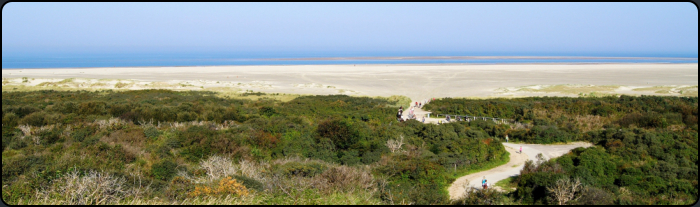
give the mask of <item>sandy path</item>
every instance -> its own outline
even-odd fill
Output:
[[[490,184],[492,185],[501,180],[518,175],[523,168],[526,161],[529,160],[537,161],[537,154],[542,153],[543,157],[547,160],[561,156],[567,153],[571,150],[580,147],[589,147],[593,145],[585,142],[574,142],[567,144],[546,145],[538,144],[524,144],[502,143],[509,154],[510,159],[508,163],[496,167],[491,169],[463,176],[455,180],[449,188],[450,198],[455,199],[461,197],[465,189],[465,185],[481,189],[481,180],[485,177]],[[430,112],[414,107],[414,113],[420,120]],[[436,124],[439,119],[444,121],[444,117],[438,118],[431,114],[431,118],[426,118],[426,123]],[[413,100],[410,106],[414,106],[417,101]],[[519,152],[521,145],[523,150],[521,155]],[[494,189],[501,189],[498,187],[494,186]],[[405,110],[404,115],[409,115]]]
[[[464,186],[467,180],[469,181],[468,186],[480,188],[481,184],[481,180],[485,177],[490,184],[494,184],[499,181],[509,177],[518,175],[523,168],[526,161],[531,160],[536,161],[536,155],[542,153],[544,158],[547,160],[561,156],[567,153],[571,150],[580,147],[589,147],[593,144],[582,142],[574,142],[569,144],[548,145],[536,144],[524,144],[502,143],[506,149],[510,154],[510,161],[506,164],[497,167],[492,169],[471,174],[459,178],[449,187],[449,191],[451,199],[456,199],[462,196],[464,190]],[[522,154],[518,153],[520,146],[522,146],[523,152]],[[494,186],[497,190],[499,188]]]

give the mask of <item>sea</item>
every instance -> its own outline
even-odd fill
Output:
[[[134,67],[201,66],[248,65],[331,65],[354,64],[500,64],[545,63],[698,63],[697,55],[684,55],[652,54],[640,55],[618,54],[567,54],[563,55],[551,54],[522,54],[488,53],[428,52],[154,52],[144,53],[140,52],[104,53],[8,53],[2,52],[2,69],[30,69],[53,68]],[[444,58],[447,57],[466,57],[470,58]],[[391,57],[413,57],[401,59]]]

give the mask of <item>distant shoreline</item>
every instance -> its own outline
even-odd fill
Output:
[[[254,59],[257,60],[325,60],[467,60],[490,59],[568,59],[566,60],[575,59],[589,60],[594,59],[628,59],[651,60],[698,60],[698,58],[669,57],[599,57],[577,56],[407,56],[403,57],[399,56],[400,57],[342,57],[320,58],[270,58]]]
[[[171,68],[194,67],[249,67],[262,66],[266,67],[283,66],[351,66],[349,65],[358,66],[444,66],[467,65],[614,65],[643,64],[699,64],[697,63],[682,63],[660,62],[534,62],[530,63],[411,63],[381,64],[286,64],[256,65],[192,65],[170,66],[128,66],[106,67],[64,67],[42,68],[3,68],[0,70],[27,70],[44,69],[48,70],[53,69],[107,69],[112,68],[116,69],[139,68]]]

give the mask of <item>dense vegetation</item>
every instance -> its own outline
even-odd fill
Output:
[[[68,91],[2,92],[2,199],[9,204],[150,204],[186,203],[271,204],[445,204],[449,202],[446,189],[459,173],[502,162],[507,159],[507,154],[495,135],[504,133],[508,127],[488,122],[457,123],[438,125],[426,125],[415,121],[397,122],[394,117],[398,103],[389,99],[340,96],[304,96],[285,103],[271,99],[248,100],[217,97],[211,92],[179,92],[163,90],[146,90],[121,92],[105,91],[98,92]]]
[[[540,97],[511,99],[474,100],[460,99],[442,99],[431,102],[425,108],[439,114],[456,114],[505,118],[513,119],[520,123],[511,129],[492,134],[499,137],[507,135],[513,140],[531,143],[547,143],[577,141],[586,141],[597,145],[589,148],[579,148],[570,153],[556,159],[534,163],[527,163],[520,175],[514,181],[517,185],[517,190],[509,195],[500,195],[525,204],[556,204],[567,199],[555,197],[556,186],[574,186],[575,180],[580,180],[580,188],[571,194],[577,199],[571,199],[568,204],[692,204],[698,200],[698,166],[697,97],[640,97],[623,96],[619,97],[575,98]],[[473,198],[468,198],[462,203],[472,203]]]

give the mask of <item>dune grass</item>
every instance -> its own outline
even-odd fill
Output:
[[[496,167],[503,165],[509,162],[510,160],[510,153],[506,151],[506,155],[505,158],[498,162],[491,162],[487,164],[479,166],[469,167],[455,170],[451,170],[450,174],[452,178],[456,179],[463,176],[495,168]]]
[[[513,191],[516,189],[517,185],[518,184],[514,182],[517,177],[518,176],[511,176],[507,178],[499,181],[495,183],[495,186],[497,186],[506,191]]]

